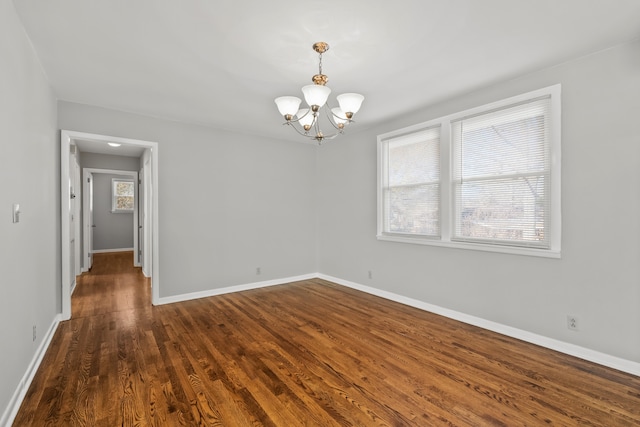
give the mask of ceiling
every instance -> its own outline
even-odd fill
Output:
[[[110,146],[107,141],[102,141],[78,139],[74,138],[73,141],[80,152],[87,152],[127,157],[134,157],[138,158],[142,156],[146,147],[124,143],[116,147]]]
[[[318,71],[317,54],[310,48],[315,41],[326,41],[331,49],[323,55],[323,73],[329,76],[330,102],[336,104],[334,95],[345,92],[361,92],[366,98],[353,126],[354,131],[464,93],[640,37],[640,0],[417,0],[373,1],[195,0],[168,1],[148,0],[14,0],[15,6],[58,99],[99,106],[161,118],[299,142],[301,138],[285,125],[272,100],[280,95],[301,95],[300,88]]]

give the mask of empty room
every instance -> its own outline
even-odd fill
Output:
[[[635,0],[402,0],[395,2],[196,1],[0,0],[0,130],[0,275],[3,293],[0,312],[0,426],[575,426],[640,426],[640,138],[640,3]]]

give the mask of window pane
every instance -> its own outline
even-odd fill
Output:
[[[411,234],[436,237],[440,235],[440,128],[436,127],[401,136],[385,142],[386,154],[386,186],[384,200],[385,209],[384,226],[384,231],[390,233]]]
[[[394,188],[389,189],[386,197],[388,209],[386,217],[387,221],[386,231],[394,233],[415,234],[421,235],[436,236],[440,235],[439,212],[440,188],[439,184],[426,185]]]
[[[550,98],[542,98],[455,122],[452,127],[453,143],[454,198],[456,219],[454,227],[454,239],[483,241],[491,243],[544,247],[549,247],[550,195],[548,177],[550,172],[548,133],[548,115]]]
[[[133,182],[130,182],[116,181],[116,195],[119,196],[133,196],[134,194],[134,186]]]
[[[464,182],[456,187],[456,198],[459,202],[458,220],[456,224],[455,235],[464,238],[470,238],[482,240],[497,240],[505,242],[516,242],[531,246],[546,246],[548,242],[548,234],[545,227],[548,222],[548,201],[545,175],[539,175],[512,179],[488,180],[469,182]]]
[[[388,146],[388,178],[389,186],[394,186],[432,182],[438,182],[440,178],[439,157],[439,133],[432,130],[427,132],[422,132],[418,135],[412,135],[412,140],[419,139],[415,142],[408,141],[408,137],[402,138],[397,140],[389,141]]]
[[[133,210],[134,208],[134,197],[132,196],[117,196],[116,199],[116,209],[121,210]]]
[[[544,171],[546,169],[544,116],[534,116],[510,122],[467,131],[465,131],[464,123],[462,129],[462,179],[484,176],[495,176]]]

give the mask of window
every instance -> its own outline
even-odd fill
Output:
[[[560,255],[560,85],[551,87],[378,136],[379,156],[378,239],[553,257]]]
[[[135,189],[133,180],[123,179],[118,179],[114,178],[112,181],[112,212],[116,213],[119,212],[134,212],[134,195]]]
[[[386,169],[384,190],[385,206],[384,216],[385,230],[393,233],[434,237],[440,237],[440,170],[439,166],[440,134],[440,129],[437,127],[404,135],[388,140],[385,146]]]

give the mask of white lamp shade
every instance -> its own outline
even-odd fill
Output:
[[[310,106],[316,105],[321,108],[326,102],[330,93],[331,93],[331,89],[326,86],[320,85],[307,85],[302,88],[302,92],[303,92],[306,103]]]
[[[346,116],[342,110],[338,107],[335,107],[331,109],[333,121],[337,124],[343,124],[347,122],[348,120]]]
[[[314,117],[312,113],[310,113],[309,109],[301,109],[297,112],[297,116],[299,120],[300,125],[304,126],[307,125],[312,125],[314,118]]]
[[[355,113],[359,110],[364,99],[364,96],[356,93],[346,93],[337,96],[337,100],[339,104],[340,108],[343,112],[351,113]]]
[[[292,96],[285,96],[274,99],[279,111],[283,116],[287,115],[291,115],[291,116],[295,115],[298,110],[301,100],[300,98]]]

